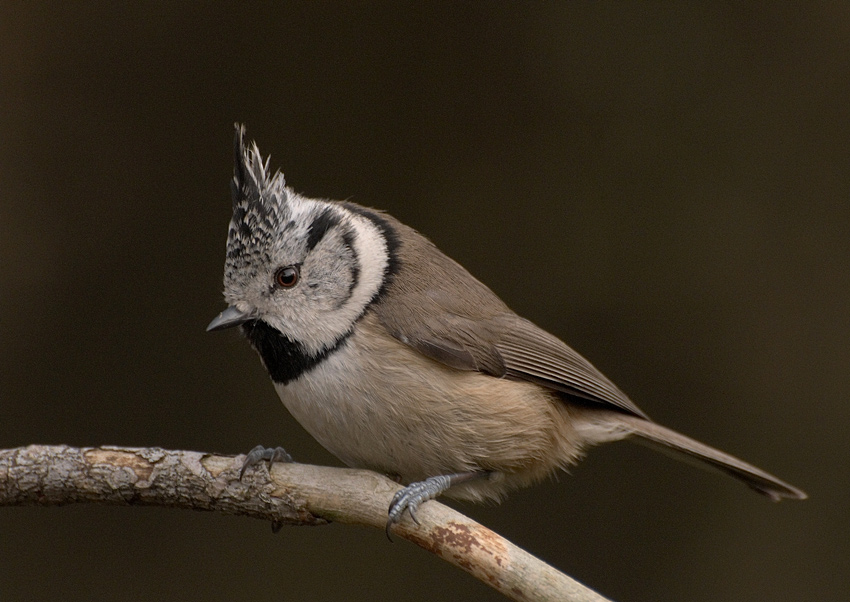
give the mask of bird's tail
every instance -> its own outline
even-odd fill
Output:
[[[807,499],[806,493],[762,470],[735,457],[646,419],[636,416],[605,411],[605,422],[614,422],[610,426],[619,431],[637,436],[640,441],[663,451],[672,451],[682,459],[691,458],[740,480],[751,488],[775,501],[783,499]]]

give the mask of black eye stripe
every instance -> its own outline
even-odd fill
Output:
[[[370,301],[369,305],[375,303],[385,295],[401,265],[401,261],[398,256],[401,242],[395,228],[391,224],[389,220],[379,213],[352,203],[342,202],[341,205],[350,212],[365,218],[372,222],[382,235],[387,246],[388,262],[383,275],[383,284]]]
[[[308,230],[307,249],[308,253],[314,249],[327,233],[331,229],[339,224],[340,218],[332,208],[328,207],[322,211],[319,215],[315,217]]]
[[[359,283],[360,271],[360,259],[354,245],[356,237],[356,232],[352,231],[348,231],[343,234],[343,244],[351,253],[353,260],[350,267],[352,281],[349,288],[349,298]]]

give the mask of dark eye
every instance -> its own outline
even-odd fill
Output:
[[[298,266],[293,265],[279,268],[275,273],[274,277],[274,281],[277,286],[281,288],[290,288],[296,285],[299,280],[300,274]]]

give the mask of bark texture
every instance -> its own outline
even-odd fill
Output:
[[[240,481],[239,474],[244,456],[224,456],[188,451],[174,451],[157,448],[130,448],[106,446],[91,448],[35,445],[0,451],[0,506],[53,505],[92,503],[119,505],[149,505],[219,512],[265,519],[276,525],[321,525],[331,521],[385,528],[390,500],[399,487],[395,482],[370,471],[296,464],[275,464],[270,472],[261,467],[249,470]],[[492,531],[438,502],[428,502],[418,510],[419,526],[406,517],[394,528],[393,532],[465,570],[513,600],[530,601],[606,602],[606,599],[519,548]]]

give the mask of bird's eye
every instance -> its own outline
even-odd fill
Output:
[[[274,281],[277,286],[281,288],[290,288],[296,285],[299,280],[300,274],[298,266],[292,265],[279,268],[275,273],[274,277]]]

